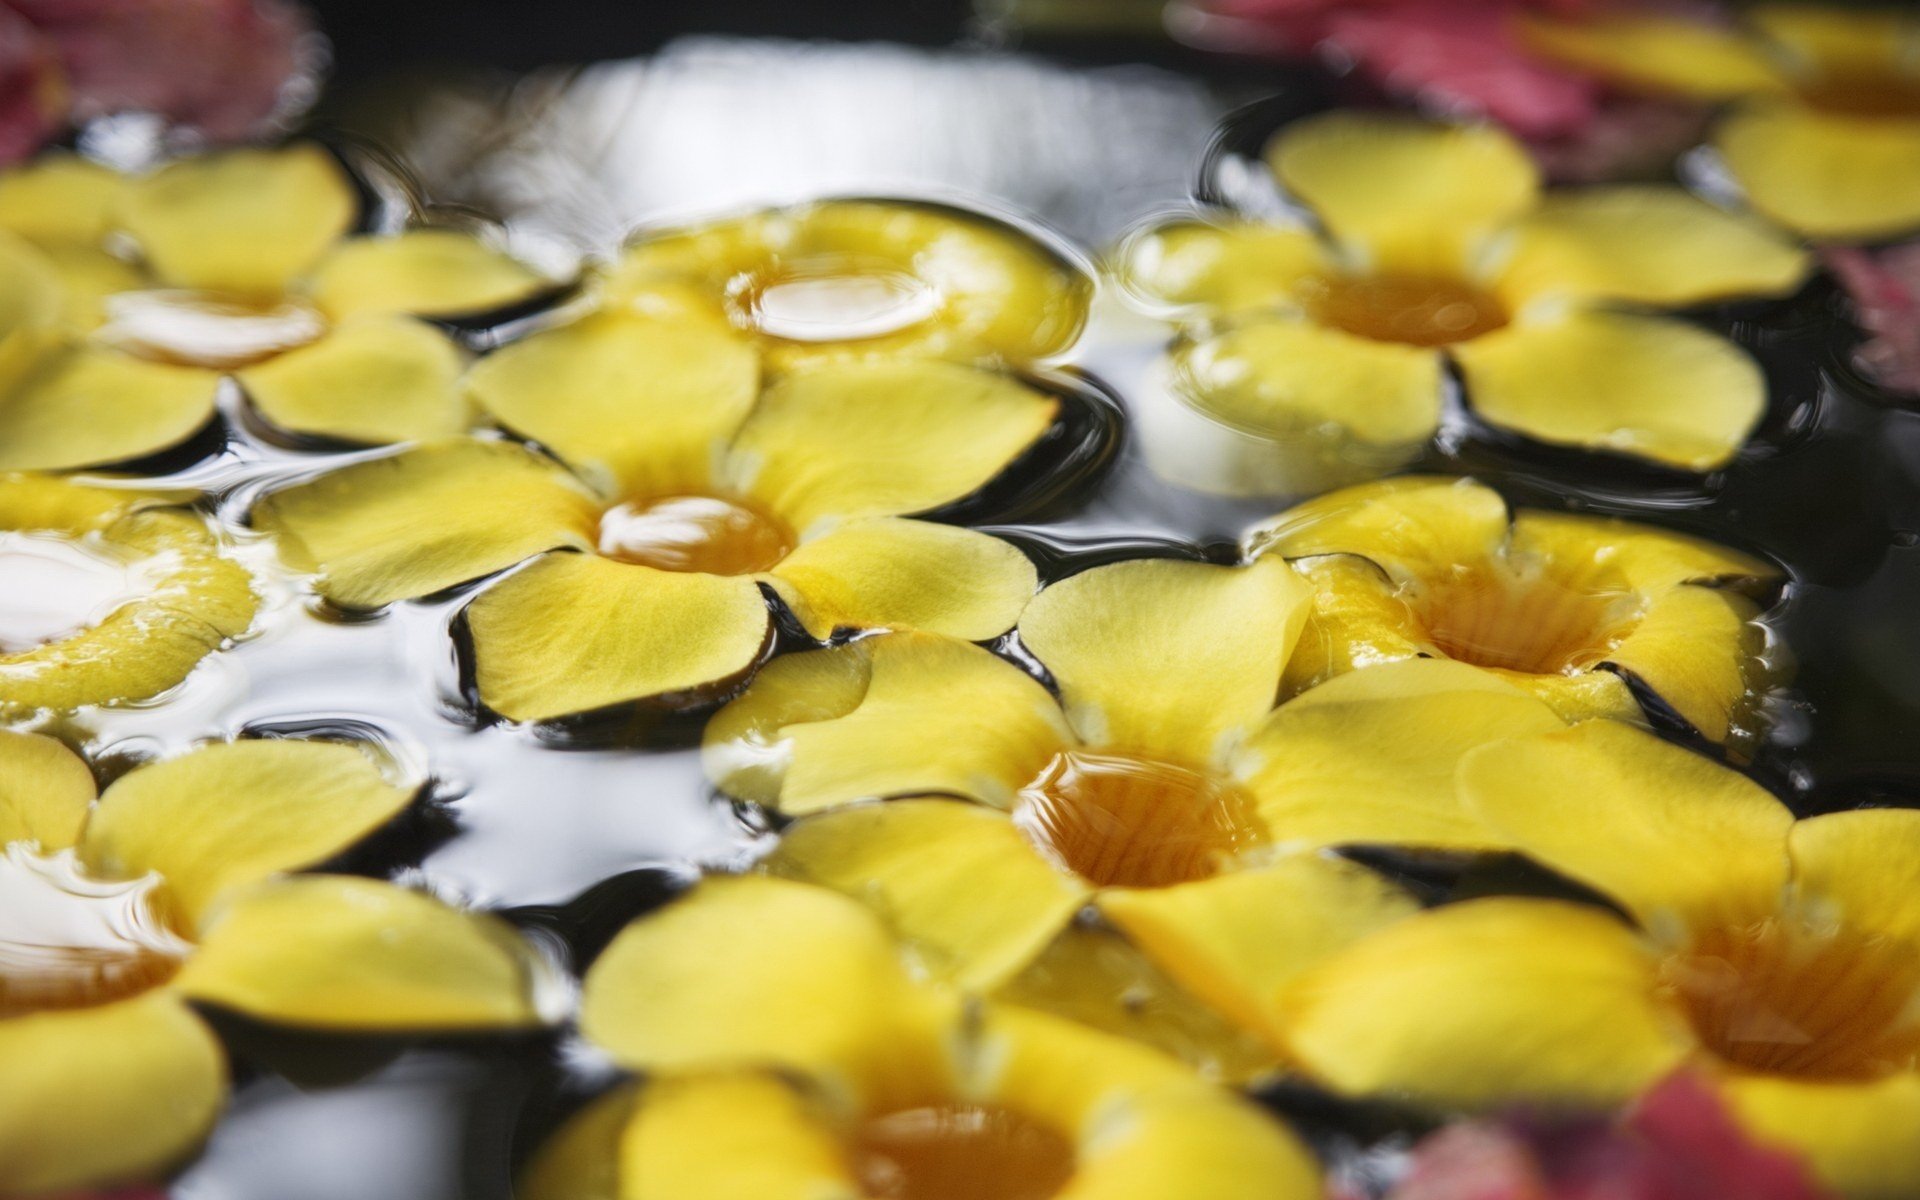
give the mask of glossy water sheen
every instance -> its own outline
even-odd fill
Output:
[[[830,265],[818,274],[797,274],[777,280],[754,291],[747,309],[751,324],[767,335],[795,341],[816,342],[873,338],[912,327],[932,316],[939,309],[939,294],[911,276],[897,271],[841,270]]]
[[[139,592],[143,572],[93,546],[63,538],[0,530],[0,654],[27,650],[91,627]]]
[[[907,1109],[864,1122],[855,1151],[858,1175],[868,1197],[878,1200],[1051,1200],[1070,1179],[1075,1161],[1071,1143],[1059,1133],[1006,1110],[976,1106]]]
[[[0,858],[0,1017],[98,1004],[120,999],[165,982],[192,947],[170,929],[156,908],[154,892],[161,882],[153,875],[130,881],[100,881],[89,878],[69,850],[43,855],[26,843],[13,843]]]
[[[325,318],[314,308],[293,299],[259,302],[196,291],[156,290],[116,294],[106,299],[107,321],[96,336],[131,352],[162,361],[220,369],[240,367],[313,342],[327,331]]]

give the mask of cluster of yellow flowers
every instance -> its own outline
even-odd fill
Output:
[[[1920,812],[1880,808],[1802,819],[1736,768],[1779,681],[1763,613],[1785,581],[1773,563],[1646,523],[1521,507],[1473,478],[1396,474],[1442,427],[1454,372],[1473,420],[1524,439],[1705,473],[1733,462],[1769,406],[1766,376],[1743,348],[1676,311],[1797,291],[1811,269],[1799,230],[1882,230],[1886,208],[1839,194],[1853,220],[1809,219],[1819,187],[1774,189],[1765,139],[1742,132],[1776,110],[1732,117],[1723,145],[1762,215],[1733,213],[1671,186],[1548,192],[1505,134],[1378,113],[1332,112],[1284,128],[1266,155],[1297,224],[1211,214],[1145,228],[1111,256],[1128,300],[1178,325],[1164,378],[1193,411],[1359,475],[1248,528],[1231,561],[1132,557],[1045,580],[1016,544],[941,515],[1022,470],[1063,427],[1058,361],[1087,324],[1096,286],[1073,254],[990,216],[925,203],[831,200],[642,235],[575,281],[547,280],[471,230],[374,231],[350,175],[318,146],[207,155],[136,177],[56,156],[0,180],[0,555],[109,575],[112,603],[80,612],[0,604],[0,1191],[30,1193],[153,1177],[188,1157],[218,1117],[230,1069],[203,1009],[335,1032],[531,1031],[563,1022],[636,1076],[592,1103],[531,1156],[521,1183],[528,1200],[1166,1200],[1316,1197],[1323,1172],[1300,1139],[1235,1088],[1285,1074],[1341,1097],[1396,1099],[1446,1114],[1534,1103],[1605,1111],[1685,1067],[1706,1078],[1755,1137],[1796,1150],[1839,1195],[1894,1198],[1920,1190]],[[464,589],[453,630],[479,706],[500,720],[545,728],[609,712],[698,715],[710,783],[776,827],[757,865],[707,879],[622,931],[579,985],[502,919],[328,866],[415,804],[425,782],[366,743],[241,737],[112,773],[83,755],[87,709],[164,700],[205,659],[249,635],[275,573],[350,613]],[[294,450],[360,448],[317,475],[289,469],[237,512],[156,476],[173,454],[238,427]],[[1562,880],[1552,895],[1494,895],[1432,906],[1351,849],[1430,859],[1521,855]],[[1911,189],[1920,171],[1909,132],[1889,173]]]

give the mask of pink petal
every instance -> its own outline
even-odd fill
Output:
[[[53,47],[32,24],[4,5],[0,5],[0,165],[24,160],[62,129],[66,122],[64,86]]]
[[[1885,388],[1920,396],[1920,240],[1876,251],[1834,245],[1821,250],[1823,261],[1851,300],[1856,323],[1868,336],[1855,353],[1861,367]]]

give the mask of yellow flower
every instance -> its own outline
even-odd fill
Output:
[[[354,188],[335,159],[312,144],[277,151],[237,150],[174,163],[150,175],[130,178],[79,160],[59,158],[0,177],[0,265],[14,266],[0,286],[0,468],[56,470],[141,458],[184,442],[213,418],[219,379],[230,374],[260,416],[289,432],[361,443],[386,443],[454,433],[468,428],[470,411],[457,386],[466,355],[429,320],[479,312],[527,299],[552,285],[468,234],[442,229],[348,237],[360,209]]]
[[[228,1072],[219,1044],[190,1003],[229,1010],[260,1020],[317,1029],[365,1032],[506,1030],[542,1024],[535,988],[545,968],[516,934],[491,918],[458,913],[416,892],[362,878],[285,874],[332,858],[404,810],[414,789],[394,784],[357,746],[328,742],[248,741],[215,744],[128,772],[97,797],[89,767],[56,740],[0,731],[0,1062],[0,1192],[35,1193],[149,1177],[185,1157],[211,1126],[223,1104]]]
[[[1803,1152],[1829,1186],[1855,1200],[1913,1196],[1920,1182],[1920,812],[1887,809],[1844,812],[1798,821],[1773,796],[1738,774],[1632,728],[1597,720],[1566,731],[1496,744],[1466,756],[1459,775],[1465,798],[1532,858],[1612,899],[1631,920],[1585,905],[1545,899],[1485,898],[1424,912],[1353,946],[1302,978],[1276,1005],[1292,1052],[1319,1079],[1345,1094],[1393,1094],[1447,1106],[1487,1107],[1530,1101],[1608,1105],[1621,1102],[1683,1062],[1713,1078],[1740,1119],[1759,1137]]]
[[[1488,424],[1547,443],[1620,453],[1689,471],[1715,470],[1733,458],[1766,409],[1767,386],[1758,365],[1734,343],[1681,320],[1640,311],[1793,292],[1808,270],[1806,253],[1756,221],[1729,215],[1673,187],[1617,187],[1542,195],[1528,155],[1509,136],[1489,127],[1448,127],[1377,114],[1338,112],[1294,123],[1275,138],[1267,156],[1282,185],[1317,218],[1317,229],[1244,220],[1173,222],[1133,238],[1121,267],[1135,292],[1178,318],[1211,322],[1172,362],[1175,383],[1198,408],[1230,424],[1283,435],[1329,437],[1365,458],[1409,458],[1440,425],[1447,361],[1459,370],[1471,409]]]
[[[216,535],[200,515],[172,506],[180,497],[25,474],[0,474],[0,655],[0,714],[18,718],[38,710],[60,710],[151,699],[180,684],[205,656],[248,631],[258,603],[248,571],[223,554]]]
[[[1471,662],[1538,696],[1568,721],[1598,716],[1643,721],[1642,703],[1630,680],[1713,742],[1727,742],[1766,680],[1758,605],[1750,597],[1779,582],[1778,572],[1762,561],[1698,539],[1620,520],[1525,509],[1512,515],[1498,492],[1473,480],[1412,475],[1346,489],[1305,503],[1257,527],[1248,537],[1249,552],[1289,558],[1318,591],[1301,649],[1289,664],[1287,688],[1301,689],[1355,668],[1423,655]]]
[[[528,1200],[977,1200],[1041,1200],[1056,1196],[1088,1200],[1306,1200],[1319,1194],[1318,1172],[1306,1150],[1282,1127],[1249,1104],[1149,1050],[1011,1005],[967,1007],[956,997],[910,982],[880,924],[860,906],[827,891],[763,877],[703,881],[690,895],[625,929],[586,975],[581,1032],[623,1066],[650,1073],[645,1083],[621,1085],[575,1117],[536,1155],[517,1192]]]
[[[1410,912],[1412,901],[1366,870],[1302,851],[1357,842],[1477,850],[1505,844],[1457,804],[1451,779],[1460,755],[1490,740],[1562,726],[1545,704],[1489,674],[1455,662],[1413,661],[1342,676],[1273,711],[1281,674],[1310,604],[1308,588],[1277,558],[1238,568],[1172,561],[1133,561],[1093,569],[1046,588],[1019,621],[1019,639],[1057,685],[1060,699],[1016,666],[978,647],[931,635],[898,633],[777,660],[707,727],[708,774],[726,793],[797,817],[768,861],[772,871],[838,889],[873,906],[937,976],[990,992],[1032,968],[1089,902],[1174,982],[1215,1008],[1240,1018],[1259,1009],[1249,996],[1271,989],[1333,948]],[[1286,932],[1249,942],[1224,915],[1248,905],[1290,915]],[[1260,975],[1257,986],[1221,986],[1229,959]],[[1050,969],[1080,977],[1083,968],[1055,961]],[[1177,929],[1188,948],[1169,953]]]
[[[1073,345],[1086,321],[1093,283],[1077,263],[1020,230],[981,214],[925,202],[838,199],[764,211],[692,227],[645,233],[630,243],[603,278],[598,304],[617,309],[664,292],[751,333],[777,369],[826,358],[909,355],[1018,366],[1054,356]]]
[[[1533,19],[1526,28],[1530,42],[1540,50],[1632,88],[1708,101],[1733,101],[1732,110],[1714,129],[1712,144],[1754,209],[1789,227],[1821,239],[1873,240],[1920,228],[1920,19],[1908,8],[1876,11],[1798,4],[1762,4],[1745,12],[1741,26],[1724,28],[1676,17],[1611,15],[1579,23]]]
[[[761,586],[773,589],[817,639],[839,628],[909,627],[986,640],[1007,630],[1035,589],[1034,568],[1011,544],[961,528],[900,517],[953,503],[987,484],[1049,429],[1059,401],[1006,375],[943,361],[898,359],[824,364],[787,373],[762,388],[757,352],[740,333],[707,315],[600,313],[486,359],[471,374],[471,393],[500,420],[580,468],[579,477],[519,444],[468,439],[439,443],[349,467],[269,496],[253,514],[295,568],[317,572],[320,594],[347,608],[370,608],[439,591],[531,559],[523,569],[489,587],[466,609],[479,699],[507,719],[539,722],[631,701],[711,695],[743,681],[765,657],[775,629]]]

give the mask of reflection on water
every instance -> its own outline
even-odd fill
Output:
[[[104,547],[64,538],[0,529],[0,654],[29,650],[98,624],[123,604],[141,594],[146,571],[106,553]]]

